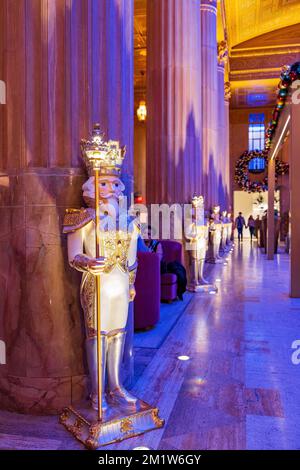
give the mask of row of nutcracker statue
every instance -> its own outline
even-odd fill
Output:
[[[89,448],[97,448],[108,443],[116,442],[163,426],[163,422],[158,415],[158,409],[147,404],[125,388],[122,382],[123,353],[125,341],[129,302],[133,302],[135,295],[134,285],[137,269],[137,244],[142,231],[138,218],[127,216],[123,219],[119,210],[119,201],[126,187],[121,180],[121,169],[125,155],[125,148],[115,141],[105,141],[99,125],[95,124],[90,140],[81,140],[82,157],[87,168],[89,177],[82,187],[86,208],[69,208],[65,214],[63,231],[67,236],[69,266],[82,274],[80,297],[84,318],[86,355],[90,378],[90,399],[86,411],[85,406],[75,411],[73,407],[67,407],[61,416],[61,422],[72,434]],[[220,208],[216,207],[207,222],[204,216],[204,198],[194,196],[192,203],[192,217],[187,232],[191,264],[191,276],[190,289],[196,291],[209,285],[202,275],[205,260],[215,263],[220,262],[220,251],[225,252],[230,244],[232,227],[229,215],[224,212],[220,215]]]
[[[204,199],[202,196],[194,196],[192,200],[192,223],[190,224],[186,233],[186,238],[188,239],[187,250],[189,254],[190,280],[188,287],[188,291],[196,292],[215,289],[215,286],[211,285],[204,277],[204,266],[205,262],[216,264],[217,263],[224,263],[224,256],[231,248],[232,242],[233,226],[231,218],[231,214],[226,211],[220,212],[220,206],[214,206],[209,218],[205,218]]]

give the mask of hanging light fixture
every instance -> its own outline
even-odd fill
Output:
[[[147,116],[147,111],[146,102],[144,101],[140,101],[139,104],[139,106],[137,110],[137,116],[139,121],[145,121]]]

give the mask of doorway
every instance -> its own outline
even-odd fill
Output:
[[[258,215],[261,220],[265,212],[268,208],[268,192],[256,193],[248,193],[244,191],[234,191],[234,219],[237,217],[239,212],[242,212],[246,222],[247,223],[249,216],[252,215],[255,220]],[[275,200],[274,209],[279,211],[280,203],[280,192],[276,190],[275,195]],[[244,238],[250,238],[250,234],[247,229],[244,233]]]

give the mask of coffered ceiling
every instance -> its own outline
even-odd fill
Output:
[[[300,59],[300,24],[289,26],[256,37],[237,45],[230,49],[230,72],[229,77],[233,91],[231,103],[231,107],[272,106],[275,102],[275,96],[278,82],[282,66],[286,64],[290,64]]]
[[[232,47],[251,39],[276,30],[299,23],[300,19],[300,0],[224,0],[226,15],[226,20],[229,42],[229,46]]]

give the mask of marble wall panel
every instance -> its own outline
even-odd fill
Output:
[[[71,377],[39,378],[32,378],[8,376],[4,378],[0,378],[0,407],[10,411],[24,412],[32,414],[55,414],[71,403]]]
[[[15,206],[24,206],[24,194],[23,179],[22,175],[17,172],[9,173],[3,172],[2,174],[0,171],[0,207]]]
[[[46,205],[51,205],[63,207],[82,207],[83,203],[81,187],[88,177],[84,171],[75,169],[67,169],[69,170],[54,168],[56,169],[37,169],[34,171],[29,171],[23,176],[26,178],[25,193],[25,204],[28,206],[35,205],[39,206]]]
[[[26,325],[27,338],[26,347],[27,354],[31,359],[27,364],[26,372],[28,376],[45,377],[76,375],[83,373],[83,332],[81,322],[81,313],[78,296],[80,277],[80,273],[73,273],[67,263],[65,239],[61,234],[64,208],[32,206],[26,208],[26,263],[27,297],[28,308],[26,314],[27,318]]]
[[[7,364],[0,366],[0,408],[32,413],[46,413],[57,412],[60,407],[68,405],[74,397],[77,401],[87,395],[87,387],[84,345],[84,332],[79,298],[80,274],[69,267],[67,260],[67,244],[66,236],[62,234],[63,217],[67,207],[82,207],[81,187],[86,178],[85,174],[75,169],[29,169],[0,175],[0,290],[0,339],[5,340],[7,351]]]
[[[25,348],[25,327],[24,322],[26,306],[26,298],[25,259],[23,254],[23,250],[25,245],[25,215],[23,207],[1,207],[0,210],[0,277],[0,339],[6,342],[6,365],[0,365],[0,377],[9,371],[14,374],[23,374],[26,365]]]

